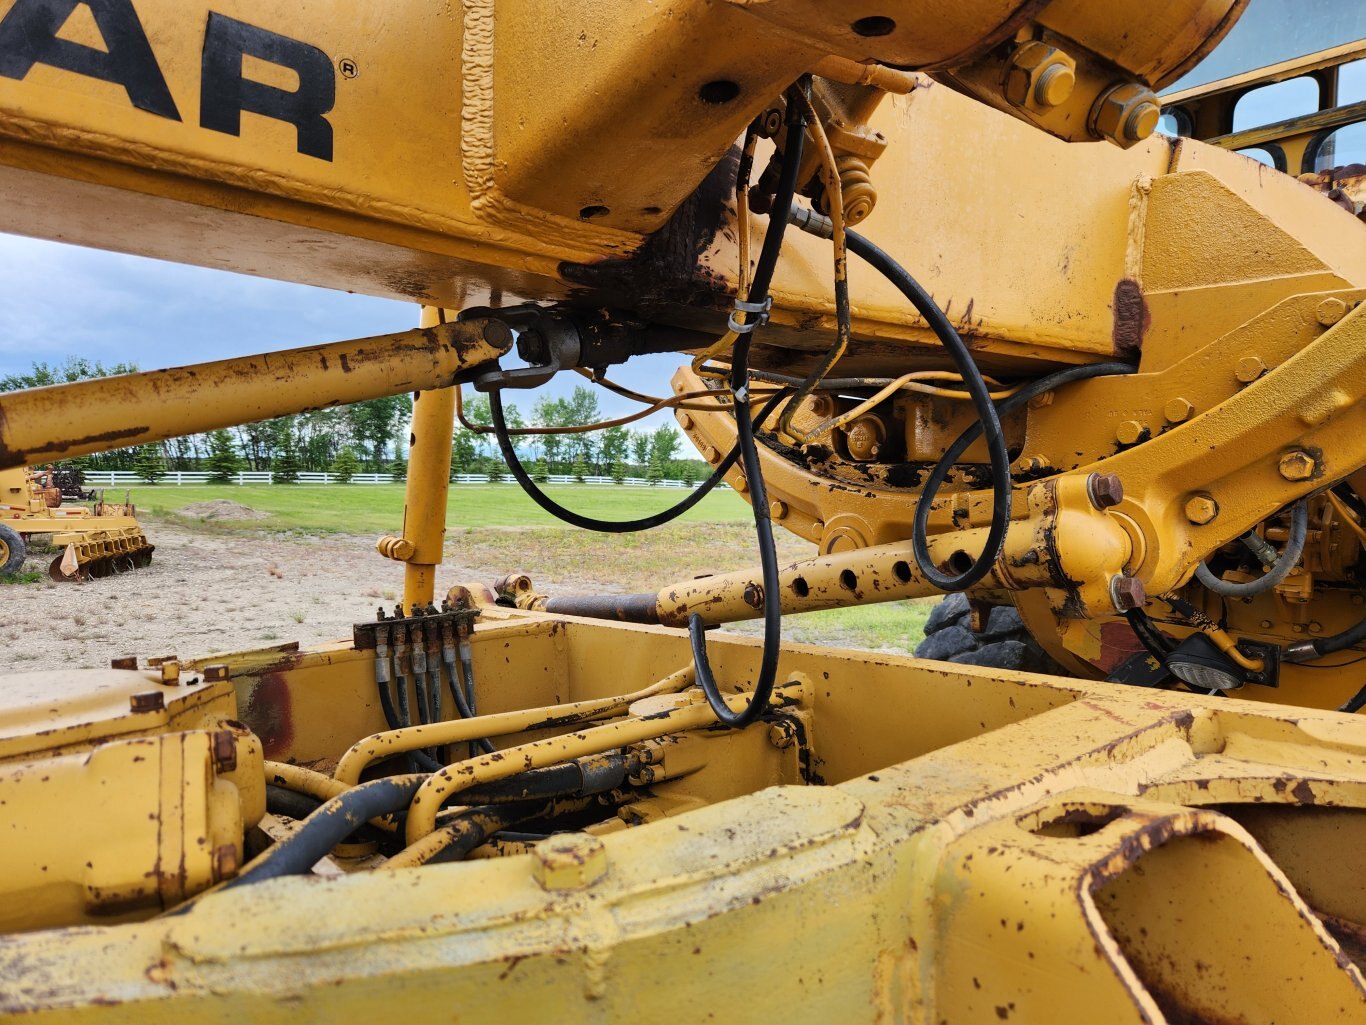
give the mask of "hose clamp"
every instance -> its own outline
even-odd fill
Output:
[[[733,305],[733,310],[728,318],[728,326],[731,331],[739,335],[751,334],[756,327],[768,324],[770,311],[772,307],[772,296],[768,295],[762,303],[757,303],[736,299]],[[748,322],[742,323],[735,318],[741,313],[751,315]]]

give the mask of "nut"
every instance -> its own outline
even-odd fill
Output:
[[[1164,408],[1164,416],[1169,423],[1176,424],[1186,421],[1193,415],[1194,405],[1185,398],[1179,397],[1167,402]]]
[[[749,488],[747,478],[742,474],[737,476],[733,484],[734,490],[742,494],[747,493]]]
[[[1118,505],[1123,501],[1124,493],[1122,482],[1116,474],[1092,473],[1087,480],[1087,486],[1088,494],[1094,506],[1101,511]]]
[[[1146,591],[1141,581],[1134,577],[1123,575],[1117,575],[1111,579],[1111,584],[1110,588],[1112,600],[1117,610],[1122,612],[1143,607],[1146,602]]]
[[[1071,96],[1076,84],[1075,63],[1067,54],[1038,40],[1021,44],[1011,55],[1007,64],[1003,93],[1007,101],[1016,106],[1046,109],[1062,104]]]
[[[1245,356],[1239,359],[1235,373],[1238,381],[1246,384],[1256,381],[1267,369],[1265,362],[1258,356]]]
[[[235,771],[237,767],[237,751],[236,738],[230,730],[218,730],[213,733],[211,739],[212,758],[215,771],[219,773],[229,773]]]
[[[1116,438],[1119,443],[1125,445],[1132,445],[1138,443],[1147,431],[1146,425],[1134,420],[1127,420],[1120,423],[1116,429]]]
[[[1205,525],[1211,522],[1217,517],[1219,510],[1217,503],[1209,495],[1194,495],[1185,503],[1185,514],[1189,522],[1198,525]]]
[[[775,500],[770,503],[770,515],[773,520],[783,520],[788,514],[788,508],[785,502],[779,500]]]
[[[1116,86],[1104,93],[1092,109],[1090,123],[1093,134],[1124,147],[1128,147],[1149,137],[1156,128],[1160,118],[1160,107],[1156,96],[1150,89],[1136,82]]]
[[[163,694],[159,691],[154,691],[130,695],[130,710],[134,713],[143,713],[159,711],[163,710],[165,706]]]
[[[1288,481],[1303,481],[1312,477],[1316,469],[1316,460],[1310,455],[1300,449],[1287,453],[1280,459],[1279,468],[1281,476]]]
[[[1320,302],[1316,311],[1316,316],[1319,323],[1325,327],[1334,325],[1343,318],[1347,312],[1347,305],[1341,298],[1329,297]]]
[[[552,836],[538,843],[535,848],[534,878],[546,890],[568,890],[586,888],[604,876],[608,867],[605,845],[597,837],[584,833],[566,833]]]
[[[753,583],[749,583],[745,588],[743,594],[743,599],[746,604],[755,609],[761,609],[764,603],[764,593],[762,587]]]
[[[205,666],[203,672],[205,681],[227,681],[230,677],[230,671],[228,665],[220,663],[216,663]]]
[[[110,663],[111,668],[121,670],[137,670],[137,656],[113,657]]]
[[[683,430],[691,430],[694,422],[688,411],[679,411],[677,415],[677,420]]]
[[[161,663],[160,667],[161,681],[164,684],[174,684],[178,683],[180,676],[180,663],[176,660],[168,660]]]

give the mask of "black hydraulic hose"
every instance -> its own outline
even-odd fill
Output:
[[[1337,709],[1342,712],[1353,713],[1357,712],[1364,706],[1366,706],[1366,686],[1363,686],[1356,694],[1341,706]]]
[[[443,648],[443,661],[446,667],[448,680],[458,713],[465,719],[471,719],[475,716],[461,687],[457,674],[454,650],[450,649],[449,656]],[[471,744],[476,745],[479,750],[486,754],[494,753],[497,748],[486,738],[480,738]],[[468,675],[465,679],[473,679]]]
[[[1023,406],[1036,396],[1073,382],[1103,376],[1116,376],[1132,374],[1137,368],[1125,363],[1111,362],[1070,367],[1035,381],[1000,402],[995,408],[997,417],[1003,417]],[[927,543],[921,525],[927,526],[929,510],[940,488],[960,457],[983,434],[983,425],[980,421],[967,428],[944,454],[925,480],[916,511],[916,528],[912,544],[918,546]]]
[[[266,784],[266,811],[272,814],[285,816],[295,819],[302,820],[319,808],[323,802],[311,796],[273,784]]]
[[[748,484],[762,571],[764,635],[759,673],[752,693],[743,711],[732,712],[717,684],[706,650],[704,622],[698,613],[691,614],[688,623],[690,643],[698,683],[719,722],[732,728],[746,727],[766,711],[777,674],[782,618],[778,562],[765,486],[748,405],[744,400],[748,389],[748,359],[753,329],[743,332],[732,349],[731,388],[736,397],[735,414],[739,447]],[[803,105],[790,98],[788,104],[786,150],[770,219],[748,297],[750,303],[765,305],[797,189],[805,132]],[[810,81],[806,80],[796,88],[805,89]]]
[[[325,802],[303,820],[297,831],[277,843],[238,876],[224,885],[223,890],[285,876],[306,873],[338,844],[371,819],[405,809],[427,777],[423,775],[406,775],[378,779],[356,786]]]
[[[1285,660],[1296,663],[1310,662],[1314,660],[1343,650],[1366,640],[1366,620],[1362,620],[1345,631],[1325,637],[1299,642],[1289,647],[1285,654]]]
[[[489,805],[469,808],[447,820],[443,820],[440,828],[447,842],[424,863],[433,864],[458,860],[487,841],[489,837],[507,827],[538,818],[552,809],[552,804],[541,802],[520,802],[515,804]]]
[[[574,526],[601,533],[628,533],[651,529],[667,524],[692,509],[722,481],[740,457],[741,449],[738,442],[722,460],[710,476],[684,499],[665,510],[638,519],[618,521],[597,519],[571,510],[561,505],[542,490],[530,476],[516,454],[507,428],[500,390],[495,389],[488,392],[491,423],[502,455],[513,477],[538,506],[555,517]],[[774,396],[759,417],[760,424],[790,391],[783,391]]]
[[[1291,510],[1291,531],[1285,547],[1276,563],[1261,577],[1245,583],[1228,582],[1217,577],[1203,561],[1196,566],[1196,577],[1203,586],[1221,596],[1242,598],[1249,597],[1266,592],[1286,578],[1297,563],[1303,553],[1307,536],[1308,522],[1308,499],[1301,499]]]
[[[1174,648],[1169,639],[1162,635],[1141,607],[1124,611],[1125,617],[1134,633],[1147,652],[1161,664],[1165,666],[1167,657]]]

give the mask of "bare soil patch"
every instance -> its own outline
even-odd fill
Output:
[[[253,509],[240,503],[221,499],[217,499],[184,506],[180,511],[181,516],[204,520],[248,521],[268,518],[271,514]]]

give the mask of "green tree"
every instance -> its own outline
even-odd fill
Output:
[[[134,464],[134,471],[142,481],[149,485],[155,485],[159,479],[165,476],[166,470],[165,462],[160,445],[150,444],[141,446],[137,449]]]
[[[619,460],[612,463],[610,469],[610,475],[615,484],[624,485],[626,478],[625,464]]]
[[[588,465],[583,452],[581,450],[576,457],[571,471],[575,479],[579,483],[585,483],[588,475]]]
[[[647,467],[650,460],[651,446],[651,436],[649,432],[643,430],[631,433],[631,446],[635,464],[641,467]]]
[[[398,424],[410,416],[412,409],[412,401],[409,394],[403,393],[398,395],[362,401],[345,407],[347,424],[352,438],[367,454],[367,462],[373,472],[382,472],[385,451],[394,436]]]
[[[205,464],[210,473],[210,481],[214,483],[230,483],[241,470],[242,461],[238,453],[236,444],[231,433],[225,429],[219,429],[209,434],[209,451]]]
[[[692,487],[697,483],[698,477],[698,473],[693,461],[689,460],[682,463],[681,478],[685,485]]]
[[[395,458],[388,466],[388,472],[395,481],[402,481],[406,480],[408,466],[407,461],[401,458]]]
[[[661,424],[650,436],[650,457],[652,462],[658,460],[663,468],[673,459],[681,443],[680,436],[671,424]]]
[[[291,443],[286,445],[272,465],[274,482],[284,484],[298,484],[300,470],[298,456],[294,445]]]
[[[533,481],[539,484],[546,484],[549,480],[549,473],[545,459],[537,459],[533,466],[531,473]]]
[[[335,476],[340,483],[349,483],[356,473],[360,471],[360,462],[353,449],[349,446],[343,446],[330,466],[329,472]]]
[[[598,451],[598,457],[605,471],[611,473],[613,467],[625,461],[627,457],[631,438],[629,429],[623,426],[617,426],[603,430]]]
[[[646,475],[647,483],[652,486],[660,484],[664,477],[664,468],[662,460],[656,457],[652,457],[649,462]]]
[[[532,413],[532,422],[533,426],[557,428],[569,425],[570,410],[565,400],[542,397],[535,402]],[[550,472],[554,472],[554,466],[565,446],[565,437],[557,435],[540,435],[540,444]]]

